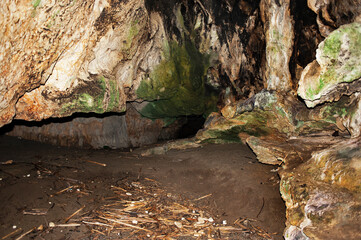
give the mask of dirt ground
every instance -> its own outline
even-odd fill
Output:
[[[0,239],[15,239],[32,229],[23,239],[117,239],[96,234],[85,224],[75,227],[49,227],[49,223],[61,224],[76,211],[82,209],[70,219],[77,219],[86,213],[95,212],[104,204],[105,199],[110,199],[115,195],[110,186],[119,186],[125,182],[145,183],[148,179],[157,181],[169,196],[174,196],[182,202],[191,203],[198,208],[208,212],[214,218],[215,224],[232,225],[236,219],[245,219],[269,233],[273,239],[282,239],[285,219],[285,207],[279,193],[279,180],[274,166],[265,165],[257,162],[255,156],[247,146],[241,144],[207,145],[201,148],[182,150],[173,150],[165,154],[145,157],[140,156],[142,149],[132,151],[110,150],[90,150],[59,147],[0,135],[0,216]],[[227,239],[263,239],[251,234],[238,233]],[[127,239],[143,239],[134,235],[128,235]],[[105,167],[93,162],[106,164]],[[222,236],[213,236],[218,239]]]

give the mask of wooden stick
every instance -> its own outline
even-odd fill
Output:
[[[115,189],[124,191],[125,192],[129,192],[124,189],[123,188],[112,185],[111,184],[111,188],[115,188]]]
[[[71,218],[77,214],[86,207],[84,206],[86,205],[83,206],[72,214],[67,218],[65,219],[65,223],[67,223]]]
[[[79,223],[68,223],[66,224],[56,224],[55,227],[77,227],[82,225]]]
[[[102,235],[106,236],[106,234],[98,230],[94,229],[93,229],[90,231],[98,233]]]
[[[92,222],[82,221],[83,223],[91,225],[95,225],[109,227],[113,227],[113,226],[108,224],[97,222]]]
[[[25,215],[38,215],[36,216],[46,215],[48,210],[49,209],[33,209],[29,211],[24,210],[23,213]]]
[[[153,179],[147,178],[146,177],[143,179],[157,183],[159,183],[159,182]]]
[[[37,228],[35,227],[33,228],[19,236],[20,237],[16,238],[16,240],[20,240],[21,239],[32,232]]]
[[[12,232],[1,238],[3,240],[17,233],[23,229],[20,228]]]
[[[208,195],[203,196],[199,198],[192,200],[194,201],[198,201],[208,197],[212,196],[212,194],[208,194]]]
[[[9,161],[1,162],[2,165],[8,165],[13,163],[13,160],[7,160]]]
[[[74,185],[70,186],[54,194],[57,195],[66,191],[72,188],[76,188],[80,186],[78,185]]]
[[[257,219],[261,213],[263,209],[265,204],[265,200],[263,196],[262,201],[262,205],[256,217]]]
[[[105,167],[108,166],[104,163],[100,163],[95,161],[89,160],[84,160],[90,163],[96,164],[101,166]]]

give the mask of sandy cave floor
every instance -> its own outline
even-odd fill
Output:
[[[22,239],[163,239],[223,239],[267,239],[265,232],[274,239],[282,239],[285,219],[285,207],[279,192],[279,177],[273,170],[277,167],[258,163],[255,156],[247,146],[241,144],[207,145],[201,148],[182,150],[173,150],[165,154],[145,157],[140,156],[142,149],[132,151],[110,150],[90,150],[60,147],[0,135],[0,222],[0,239],[12,233],[7,239],[15,239],[28,232]],[[111,206],[125,216],[125,223],[132,226],[115,227],[112,231],[107,227],[86,224],[83,222],[96,222],[95,215],[98,214],[97,222],[105,218],[98,217],[105,205]],[[133,203],[139,199],[144,202],[153,202],[140,208],[133,208],[129,211],[126,202]],[[184,206],[181,211],[164,207],[168,204],[174,206]],[[190,231],[195,224],[200,229],[200,236]],[[153,216],[144,216],[139,212],[144,210],[148,214],[153,205]],[[59,227],[63,223],[81,225],[73,227]],[[191,232],[187,236],[179,237],[181,231]],[[236,231],[224,232],[228,227],[233,227]],[[174,226],[177,216],[180,223]],[[143,219],[148,219],[149,223],[142,223]],[[211,223],[207,220],[211,218],[215,221]],[[159,215],[164,213],[168,219]],[[95,163],[104,163],[105,167]],[[143,230],[134,227],[152,229]],[[48,227],[54,223],[56,227]],[[222,232],[217,226],[223,227]]]

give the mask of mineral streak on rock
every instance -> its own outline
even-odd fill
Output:
[[[266,47],[266,69],[264,77],[264,81],[265,87],[269,90],[274,90],[288,92],[292,87],[292,82],[289,67],[290,57],[291,57],[294,40],[293,23],[290,11],[290,0],[262,0],[261,5],[262,19],[265,25]]]

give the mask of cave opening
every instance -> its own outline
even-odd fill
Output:
[[[35,0],[0,4],[0,37],[0,144],[0,239],[188,239],[360,239],[361,133],[361,7],[358,0],[336,1],[288,0],[161,0],[45,1]]]

